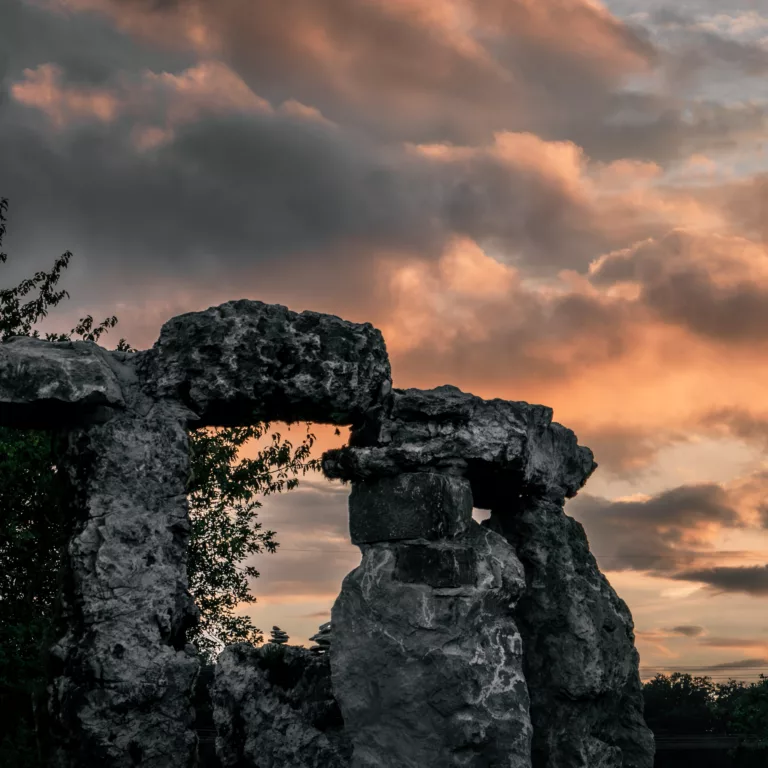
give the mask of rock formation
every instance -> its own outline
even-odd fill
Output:
[[[329,621],[321,625],[318,632],[309,639],[315,642],[316,644],[310,647],[310,651],[315,654],[324,654],[330,652],[331,640],[331,622]]]
[[[223,768],[347,768],[352,751],[339,708],[332,693],[329,659],[325,656],[317,656],[303,648],[269,644],[258,648],[246,643],[227,647],[217,659],[216,676],[211,692],[217,729],[217,753]]]
[[[580,525],[564,514],[565,499],[577,493],[596,466],[591,453],[542,406],[475,397],[449,385],[430,390],[393,390],[383,337],[373,326],[241,300],[170,320],[152,349],[137,353],[108,352],[89,342],[55,343],[20,337],[0,345],[0,426],[59,429],[68,447],[61,460],[72,482],[73,530],[68,553],[60,638],[53,648],[49,702],[52,767],[191,768],[196,762],[191,697],[199,662],[184,636],[197,617],[186,580],[188,427],[243,425],[263,420],[308,421],[353,426],[349,444],[322,457],[325,474],[353,483],[349,504],[351,539],[362,549],[362,564],[347,576],[332,611],[333,641],[323,624],[313,651],[292,648],[278,627],[265,647],[232,646],[220,656],[213,693],[218,754],[224,765],[309,768],[443,768],[449,766],[504,768],[652,768],[654,740],[645,726],[631,615],[597,568]],[[481,526],[471,518],[472,506],[492,511]]]
[[[468,484],[469,505],[492,510],[482,529],[504,536],[516,565],[524,567],[525,585],[513,615],[522,638],[524,676],[530,696],[530,717],[533,725],[532,768],[652,768],[654,741],[642,718],[643,706],[631,614],[599,571],[580,525],[563,512],[564,501],[579,490],[596,466],[590,451],[578,445],[573,433],[552,421],[552,409],[525,403],[481,399],[448,385],[431,390],[393,390],[382,407],[351,433],[349,446],[325,453],[322,465],[327,476],[352,481],[350,528],[352,540],[363,548],[363,564],[345,580],[332,617],[342,625],[365,623],[381,604],[360,605],[356,580],[376,585],[391,566],[383,545],[369,546],[375,542],[447,536],[458,542],[465,527],[445,514],[450,505],[434,485],[447,479]],[[397,493],[405,478],[422,476],[429,485],[430,513],[420,513]],[[343,655],[344,641],[335,642],[331,666],[341,679],[348,664]],[[364,505],[357,500],[370,496],[370,482],[389,482],[388,492]],[[407,610],[394,637],[411,637],[412,620]],[[349,727],[355,723],[345,708],[346,690],[338,685],[335,689]],[[448,572],[459,573],[465,565],[452,555]],[[426,572],[427,555],[413,559]],[[355,599],[357,608],[341,610]]]
[[[68,552],[61,638],[52,649],[53,675],[49,689],[51,764],[57,768],[97,766],[105,768],[181,768],[194,765],[196,745],[191,695],[199,663],[191,646],[184,647],[185,631],[198,617],[187,588],[186,549],[190,526],[185,491],[189,468],[187,428],[192,425],[251,424],[260,419],[314,420],[338,424],[356,423],[391,386],[389,364],[381,334],[369,324],[360,325],[312,312],[298,313],[259,302],[239,301],[175,318],[165,325],[154,349],[133,354],[107,351],[90,342],[56,343],[21,337],[0,344],[0,426],[63,429],[69,448],[63,459],[72,482],[74,529]]]
[[[287,643],[289,638],[287,634],[277,626],[273,626],[269,642],[273,644],[283,645]]]

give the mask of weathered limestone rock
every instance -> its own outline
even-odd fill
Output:
[[[596,467],[590,449],[579,446],[574,433],[551,421],[551,409],[524,403],[481,399],[448,385],[431,390],[393,390],[383,408],[369,415],[365,423],[353,430],[348,447],[327,452],[322,459],[326,475],[354,481],[349,513],[351,530],[376,530],[382,540],[399,539],[399,532],[408,530],[400,514],[393,523],[355,520],[354,499],[361,481],[397,477],[401,472],[444,473],[469,480],[475,507],[492,509],[492,518],[483,525],[501,534],[511,545],[525,568],[526,587],[515,612],[525,651],[525,677],[531,689],[531,717],[533,724],[532,768],[652,768],[654,741],[642,718],[643,704],[631,614],[599,571],[580,526],[562,511],[565,498],[575,495]],[[412,557],[412,568],[439,568],[444,573],[466,572],[470,566],[454,554],[435,556],[422,552]],[[384,515],[387,503],[383,500],[379,514]],[[339,691],[340,704],[344,710],[344,695]],[[393,535],[384,536],[389,523]],[[371,564],[369,579],[375,578]]]
[[[355,480],[397,475],[404,472],[435,471],[462,475],[471,481],[475,507],[489,509],[497,496],[502,497],[511,486],[537,487],[555,499],[573,496],[596,466],[591,451],[579,445],[573,432],[552,421],[552,409],[543,406],[497,399],[484,400],[448,384],[431,390],[393,390],[382,408],[369,413],[365,424],[352,431],[348,447],[325,452],[322,468],[328,477]]]
[[[408,539],[439,539],[456,535],[467,530],[471,521],[473,501],[469,485],[464,479],[433,473],[419,475],[403,474],[393,477],[386,477],[372,483],[358,482],[353,485],[349,501],[349,523],[352,543],[357,544]]]
[[[108,421],[68,432],[69,450],[64,459],[77,497],[75,531],[69,545],[67,589],[62,599],[67,632],[51,650],[56,678],[49,688],[50,734],[56,742],[50,763],[58,768],[89,766],[191,766],[196,744],[190,695],[198,667],[195,650],[185,644],[185,631],[198,617],[187,588],[186,551],[189,528],[185,483],[188,472],[188,439],[185,426],[189,413],[178,404],[152,403],[141,395],[129,367],[115,355],[113,365],[121,380],[126,406]]]
[[[523,569],[506,541],[471,520],[471,499],[465,479],[427,474],[409,474],[396,479],[398,495],[394,495],[394,518],[399,520],[402,509],[412,509],[416,520],[447,522],[444,538],[425,537],[420,529],[412,539],[387,534],[387,526],[360,526],[372,532],[368,543],[359,542],[363,555],[362,564],[346,577],[332,611],[332,624],[336,629],[330,655],[333,685],[354,750],[350,768],[441,768],[482,765],[509,768],[530,768],[531,729],[527,692],[522,673],[522,641],[515,623],[514,606],[524,587]],[[373,482],[363,492],[356,483],[349,507],[367,505],[370,515],[386,516],[386,500],[392,497],[392,480]],[[439,516],[433,515],[436,500],[453,501],[454,509],[445,503]],[[357,508],[356,515],[362,517],[365,509]]]
[[[142,354],[141,364],[155,396],[179,399],[201,418],[201,425],[253,424],[261,420],[310,421],[343,425],[355,423],[391,389],[390,365],[381,333],[370,324],[354,324],[334,316],[311,312],[295,313],[280,305],[270,305],[256,301],[240,300],[173,318],[163,326],[159,339],[152,350]]]
[[[332,692],[328,655],[317,656],[300,647],[267,645],[259,648],[243,643],[227,647],[219,657],[211,693],[217,730],[217,754],[223,768],[348,768],[351,751],[351,746],[344,730],[341,714]]]
[[[563,513],[564,500],[576,494],[596,466],[591,453],[542,406],[478,398],[448,385],[431,390],[391,390],[390,369],[382,336],[373,326],[251,301],[238,301],[170,320],[153,349],[134,354],[108,352],[93,344],[16,339],[0,344],[0,425],[63,430],[69,448],[62,461],[72,481],[74,530],[68,553],[62,637],[51,651],[54,663],[49,700],[53,768],[193,768],[196,750],[191,699],[199,662],[183,638],[196,617],[186,581],[188,426],[251,424],[262,419],[352,424],[350,445],[323,456],[326,475],[352,481],[350,533],[363,552],[362,563],[346,577],[332,613],[333,642],[321,627],[314,653],[284,645],[289,637],[276,627],[268,647],[233,646],[221,655],[214,693],[221,762],[242,768],[652,768],[654,740],[645,726],[631,615],[598,570],[580,526]],[[472,505],[493,511],[483,527],[471,520]]]
[[[189,524],[186,493],[189,466],[187,426],[252,424],[259,420],[310,420],[339,424],[357,423],[390,390],[390,371],[383,340],[374,328],[315,313],[292,313],[284,307],[242,301],[173,319],[164,328],[154,349],[134,354],[108,352],[91,343],[52,343],[23,337],[0,344],[0,426],[64,429],[70,449],[62,460],[72,481],[75,529],[69,546],[61,639],[51,651],[54,662],[48,705],[50,720],[47,730],[53,741],[50,763],[57,768],[167,768],[191,768],[195,760],[194,714],[190,705],[198,661],[183,639],[198,615],[187,590],[186,555]]]
[[[500,504],[482,525],[501,534],[513,545],[525,568],[527,586],[518,606],[518,620],[525,650],[525,675],[531,698],[531,714],[534,728],[533,761],[534,768],[564,766],[571,768],[653,768],[654,737],[643,721],[643,702],[631,613],[601,573],[589,549],[583,526],[565,514],[561,506],[549,501],[515,494],[506,504]]]
[[[53,343],[29,337],[15,337],[0,345],[0,425],[31,429],[80,424],[97,416],[102,409],[120,408],[125,406],[120,386],[108,360],[109,354],[93,343]]]

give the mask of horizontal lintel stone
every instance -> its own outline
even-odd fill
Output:
[[[179,399],[199,417],[198,426],[223,426],[250,425],[262,421],[313,422],[343,425],[361,422],[365,413],[376,407],[391,388],[391,370],[382,333],[368,323],[353,323],[332,315],[306,311],[297,314],[283,306],[239,299],[203,311],[176,316],[165,324],[153,348],[139,354],[138,367],[146,389],[154,397]]]

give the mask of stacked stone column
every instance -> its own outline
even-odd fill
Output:
[[[354,482],[349,504],[351,538],[362,550],[362,564],[346,577],[332,610],[333,642],[331,654],[332,685],[354,750],[350,768],[441,768],[476,765],[510,768],[530,767],[531,728],[526,685],[522,674],[522,642],[515,620],[515,604],[525,585],[522,567],[510,546],[497,534],[483,529],[472,518],[472,495],[466,478],[426,471]]]

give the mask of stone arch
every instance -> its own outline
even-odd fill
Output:
[[[562,512],[563,499],[576,493],[596,466],[591,453],[542,406],[479,398],[449,386],[428,390],[394,390],[383,337],[372,325],[350,323],[338,317],[243,300],[171,319],[152,349],[136,353],[109,352],[89,342],[53,343],[21,337],[0,345],[0,425],[64,429],[70,446],[66,459],[79,502],[77,530],[70,543],[68,566],[73,588],[65,597],[66,630],[51,652],[57,665],[49,697],[55,766],[193,766],[195,755],[191,693],[198,666],[194,653],[179,640],[196,613],[186,586],[188,427],[248,424],[258,421],[308,421],[353,426],[349,445],[323,455],[325,475],[351,481],[350,532],[363,553],[363,564],[346,577],[332,613],[331,676],[353,750],[350,768],[398,768],[477,764],[523,768],[651,768],[652,738],[644,725],[630,614],[599,572],[583,535]],[[563,617],[576,611],[593,630],[594,650],[580,643]],[[471,519],[472,506],[492,509],[482,526]],[[381,637],[388,637],[389,665],[380,663]],[[618,726],[606,713],[620,709]]]

